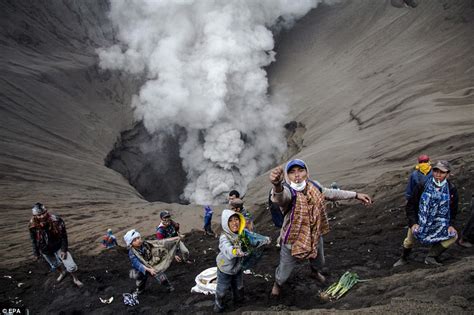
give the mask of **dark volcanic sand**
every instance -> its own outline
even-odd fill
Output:
[[[390,267],[398,257],[400,244],[406,232],[402,193],[404,186],[403,180],[407,174],[386,174],[390,182],[396,182],[398,177],[400,184],[374,187],[376,203],[371,207],[367,208],[359,204],[346,202],[337,208],[328,208],[332,231],[325,237],[326,263],[325,273],[331,284],[347,270],[356,271],[362,279],[373,279],[368,282],[357,284],[348,294],[338,301],[325,303],[318,298],[317,293],[321,288],[311,279],[308,265],[302,264],[296,268],[279,299],[273,299],[269,297],[279,252],[275,246],[269,246],[259,264],[254,270],[257,274],[270,274],[272,279],[267,281],[259,277],[244,275],[246,296],[244,305],[235,305],[229,300],[227,310],[236,313],[247,311],[272,311],[317,309],[352,310],[388,304],[390,312],[404,312],[415,303],[418,307],[410,310],[421,313],[425,308],[435,312],[472,312],[474,297],[474,274],[473,251],[454,245],[441,257],[445,265],[439,268],[424,266],[423,260],[428,248],[419,246],[415,249],[412,264],[395,270]],[[134,307],[124,306],[121,293],[130,291],[135,287],[133,282],[128,276],[130,265],[125,248],[105,250],[96,257],[74,252],[80,270],[78,275],[85,285],[82,289],[74,288],[70,276],[58,285],[55,281],[57,274],[50,274],[45,262],[23,264],[12,270],[0,269],[0,293],[2,304],[25,306],[33,313],[78,314],[117,314],[121,313],[144,314],[188,314],[212,312],[213,297],[190,292],[195,276],[204,269],[215,265],[218,240],[199,231],[193,231],[187,234],[185,241],[195,261],[192,265],[173,263],[167,273],[176,288],[175,293],[168,293],[156,283],[149,281],[146,292],[139,298],[140,304]],[[461,171],[455,180],[460,192],[460,208],[456,226],[461,228],[468,218],[470,192],[472,167],[467,168],[459,166]],[[258,232],[276,238],[277,232],[264,210],[257,214]],[[115,300],[109,305],[100,303],[99,297],[108,298],[112,296]],[[25,244],[25,248],[29,252],[29,244]]]

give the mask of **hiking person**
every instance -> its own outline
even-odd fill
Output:
[[[234,199],[240,198],[240,193],[236,190],[231,190],[228,195],[228,201],[229,205]]]
[[[281,287],[288,279],[298,261],[309,260],[313,277],[320,283],[325,283],[325,277],[319,272],[324,264],[324,256],[323,235],[329,232],[329,227],[325,207],[325,200],[357,199],[366,204],[371,204],[372,200],[368,195],[351,191],[329,189],[322,186],[317,182],[310,179],[308,167],[304,161],[299,159],[295,159],[288,162],[284,167],[278,166],[270,172],[269,179],[273,186],[272,193],[272,201],[278,204],[284,216],[284,220],[280,235],[281,239],[280,261],[275,273],[275,280],[271,294],[277,297],[280,293]]]
[[[405,6],[408,7],[416,8],[418,5],[418,1],[416,0],[391,0],[392,7],[393,6],[397,8],[401,8]]]
[[[428,155],[423,154],[418,157],[418,163],[415,167],[415,169],[410,175],[406,189],[405,196],[406,200],[409,200],[413,193],[414,188],[420,183],[425,183],[428,178],[432,176],[432,172],[431,168],[430,159]]]
[[[250,231],[253,231],[254,228],[253,223],[253,217],[250,212],[245,209],[244,207],[244,203],[241,199],[238,198],[234,199],[230,202],[230,209],[241,214],[244,216],[247,225],[244,227]]]
[[[456,187],[448,180],[451,168],[447,160],[439,160],[433,167],[433,176],[428,179],[424,184],[420,183],[414,188],[413,193],[406,206],[406,214],[408,222],[408,230],[407,235],[403,242],[403,248],[401,257],[392,267],[396,267],[407,264],[409,255],[414,247],[415,239],[426,245],[431,245],[429,252],[424,261],[426,264],[438,266],[442,265],[439,260],[439,256],[451,245],[457,240],[457,233],[453,225],[458,209],[458,195]]]
[[[108,249],[112,248],[119,245],[118,244],[116,238],[113,234],[112,231],[113,230],[109,228],[104,236],[101,242],[102,246]]]
[[[204,230],[206,235],[209,235],[214,236],[215,234],[212,229],[211,222],[212,220],[213,212],[212,208],[208,205],[207,204],[204,208]]]
[[[474,245],[471,244],[474,243],[474,195],[472,196],[471,197],[471,217],[462,231],[462,235],[458,240],[458,245],[465,248],[470,248]]]
[[[179,232],[180,224],[171,219],[171,214],[167,211],[162,211],[160,214],[161,221],[159,225],[156,229],[156,238],[159,240],[170,238],[173,238],[179,236],[180,240],[178,243],[177,255],[176,253],[175,257],[176,262],[181,262],[192,263],[189,259],[189,251],[182,240],[184,237],[184,235],[180,235]]]
[[[164,285],[169,293],[175,290],[174,289],[166,275],[165,272],[172,262],[180,238],[178,236],[161,240],[143,240],[140,233],[134,229],[128,231],[124,236],[124,241],[129,249],[128,253],[133,269],[130,270],[130,278],[135,279],[136,281],[136,288],[135,292],[137,295],[142,294],[145,288],[147,280],[149,276],[154,277],[158,283]]]
[[[32,243],[34,257],[36,262],[42,256],[50,266],[52,271],[57,270],[59,274],[57,282],[62,281],[69,272],[73,279],[73,283],[78,287],[82,287],[83,283],[80,281],[75,273],[78,268],[71,254],[68,250],[68,241],[66,227],[64,222],[59,216],[49,213],[44,205],[40,203],[36,203],[32,209],[33,216],[29,222],[29,230]]]
[[[244,297],[243,272],[242,265],[246,256],[251,256],[249,247],[269,244],[270,238],[249,231],[245,229],[245,219],[242,214],[228,209],[224,209],[221,218],[221,223],[223,232],[220,237],[219,242],[219,253],[216,258],[217,270],[217,285],[215,295],[215,299],[214,312],[223,312],[224,308],[224,299],[229,288],[232,292],[234,303],[242,302]]]

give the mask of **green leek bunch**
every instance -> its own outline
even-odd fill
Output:
[[[358,273],[346,271],[340,278],[338,282],[334,283],[324,291],[320,295],[323,300],[339,299],[357,283],[364,281],[359,279]]]

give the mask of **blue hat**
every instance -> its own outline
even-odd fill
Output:
[[[290,161],[289,161],[286,166],[286,173],[288,173],[288,172],[292,167],[297,166],[301,167],[302,168],[307,169],[306,165],[304,161],[299,159],[294,159]]]

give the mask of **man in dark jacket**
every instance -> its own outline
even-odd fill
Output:
[[[406,213],[409,227],[406,238],[403,243],[403,250],[401,258],[394,265],[394,267],[405,265],[414,245],[415,239],[424,244],[431,245],[429,252],[425,260],[425,264],[440,266],[439,256],[451,245],[457,240],[457,233],[453,225],[458,209],[458,194],[456,188],[448,179],[451,168],[447,161],[441,160],[436,163],[433,167],[433,176],[428,179],[425,184],[421,183],[414,188],[413,194],[406,204]]]
[[[57,270],[60,274],[56,281],[61,282],[69,271],[72,276],[74,284],[79,287],[84,286],[75,274],[77,267],[70,252],[68,250],[68,242],[66,229],[64,221],[58,216],[53,214],[48,213],[47,209],[40,203],[36,203],[32,209],[33,216],[30,220],[29,225],[29,230],[32,243],[34,257],[36,261],[42,256],[49,264],[52,270]]]
[[[423,154],[418,157],[418,163],[415,167],[415,169],[410,175],[406,189],[405,196],[408,201],[413,194],[414,188],[420,184],[425,184],[426,180],[432,176],[432,172],[431,168],[430,159],[428,155]]]
[[[180,224],[171,219],[171,214],[167,211],[162,211],[160,214],[160,218],[161,220],[160,224],[156,229],[156,239],[161,240],[171,238],[179,236],[180,240],[178,243],[177,255],[176,253],[175,259],[178,263],[183,261],[187,263],[193,263],[189,258],[190,253],[184,243],[181,239],[185,236],[179,233]]]

